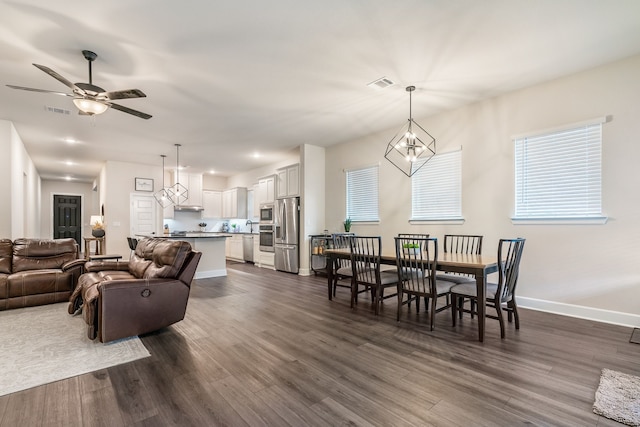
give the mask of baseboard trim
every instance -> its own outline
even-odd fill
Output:
[[[194,278],[197,279],[227,276],[227,272],[226,268],[224,269],[219,269],[215,270],[203,271],[196,272]]]
[[[636,315],[632,314],[569,304],[531,298],[521,297],[517,297],[518,306],[539,311],[551,313],[617,325],[632,327],[640,327],[640,315]]]

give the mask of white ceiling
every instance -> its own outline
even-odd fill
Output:
[[[175,143],[181,143],[180,159],[193,172],[216,171],[224,176],[275,162],[280,154],[304,143],[327,146],[402,125],[408,116],[408,97],[404,87],[414,84],[413,117],[422,117],[640,53],[640,0],[395,0],[254,0],[204,1],[106,0],[0,1],[0,118],[14,123],[43,179],[59,179],[68,175],[82,182],[92,182],[107,159],[161,166],[160,154],[167,154],[167,166],[175,165]],[[64,85],[30,64],[46,65],[73,82],[88,82],[88,66],[82,55],[83,48],[99,54],[93,65],[93,83],[108,90],[139,88],[148,98],[123,100],[119,104],[154,115],[148,121],[112,109],[97,117],[79,116],[69,97],[10,89],[6,84],[69,92]],[[398,83],[384,90],[373,90],[365,84],[384,76]],[[46,106],[70,111],[69,115],[48,112]],[[72,145],[63,141],[70,136],[79,142]]]

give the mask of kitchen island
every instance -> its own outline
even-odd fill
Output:
[[[225,240],[231,234],[223,233],[201,232],[188,232],[180,235],[173,234],[155,235],[151,236],[147,235],[136,235],[139,237],[151,237],[162,238],[186,241],[190,243],[193,250],[201,252],[202,256],[199,263],[194,277],[195,279],[227,276],[225,250]]]

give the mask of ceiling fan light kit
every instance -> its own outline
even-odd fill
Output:
[[[411,93],[415,90],[415,86],[409,86],[405,88],[409,95],[409,119],[389,142],[386,149],[385,158],[389,161],[406,175],[410,177],[414,174],[431,158],[436,154],[436,139],[412,119],[411,100]]]
[[[92,62],[97,58],[97,54],[88,50],[82,50],[84,58],[88,61],[89,73],[89,83],[73,83],[53,70],[45,66],[33,63],[35,67],[48,74],[71,89],[73,94],[11,85],[6,85],[11,88],[35,92],[48,93],[71,97],[73,98],[73,102],[79,110],[79,114],[84,115],[93,115],[102,114],[111,107],[115,109],[147,120],[153,116],[118,104],[111,102],[118,99],[141,98],[146,96],[140,89],[131,89],[115,91],[106,91],[99,86],[93,85],[92,78]]]
[[[92,115],[98,115],[103,113],[109,108],[108,104],[103,103],[87,98],[74,98],[73,102],[78,109],[87,114]]]

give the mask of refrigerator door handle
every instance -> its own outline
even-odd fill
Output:
[[[282,231],[282,237],[283,241],[286,241],[286,231],[287,227],[286,222],[286,218],[285,214],[286,210],[285,201],[281,201],[279,204],[280,206],[282,225],[281,223]]]

